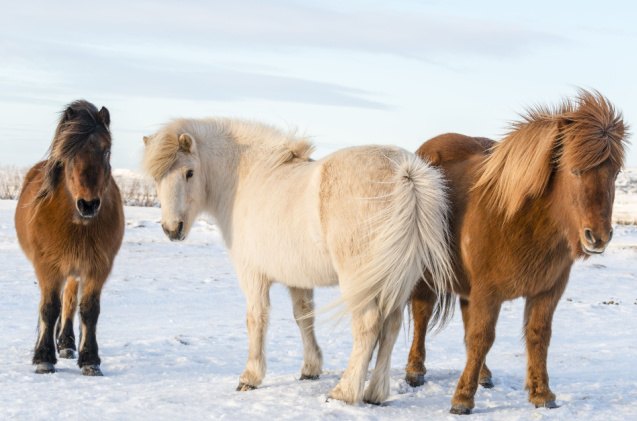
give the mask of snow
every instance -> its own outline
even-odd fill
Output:
[[[36,376],[30,363],[35,338],[39,292],[31,266],[18,247],[13,224],[15,201],[0,201],[0,250],[4,268],[0,273],[0,406],[2,419],[223,419],[454,419],[448,412],[451,396],[465,360],[459,311],[446,329],[428,340],[427,384],[414,390],[402,380],[411,336],[406,325],[398,340],[392,358],[391,397],[385,406],[377,407],[364,404],[349,406],[337,401],[326,402],[326,396],[346,366],[352,344],[347,322],[336,323],[324,315],[317,322],[317,335],[324,354],[324,373],[319,381],[299,381],[302,347],[286,289],[276,284],[271,291],[272,308],[267,345],[268,370],[263,386],[253,392],[235,392],[247,355],[244,301],[216,226],[205,220],[198,220],[185,243],[170,243],[159,227],[159,209],[126,207],[126,234],[112,274],[103,292],[98,334],[104,377],[82,377],[74,360],[59,360],[57,374]],[[549,371],[560,409],[536,409],[528,403],[524,385],[526,356],[521,333],[523,301],[505,302],[499,319],[496,342],[487,359],[494,375],[495,389],[478,389],[473,420],[580,419],[637,419],[637,295],[636,288],[637,226],[616,226],[615,237],[606,254],[575,265],[568,287],[556,312],[549,356]],[[317,305],[326,305],[338,296],[337,289],[317,290]]]

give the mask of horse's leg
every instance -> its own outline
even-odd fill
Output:
[[[355,403],[360,401],[362,397],[365,379],[367,371],[373,350],[377,342],[381,325],[380,312],[378,306],[374,303],[370,303],[364,309],[352,314],[352,323],[353,345],[352,351],[348,365],[336,387],[329,393],[328,397],[331,398],[341,400],[347,403]]]
[[[317,343],[314,331],[314,314],[313,289],[289,288],[293,306],[293,313],[300,331],[304,348],[304,360],[300,380],[313,380],[318,379],[321,372],[322,364],[322,356],[320,348]]]
[[[261,384],[266,370],[265,347],[265,343],[269,314],[270,302],[269,295],[270,283],[266,278],[257,275],[255,276],[241,276],[241,286],[246,297],[247,307],[247,325],[249,346],[248,347],[248,358],[244,372],[240,375],[240,381],[236,391],[246,391],[254,389]]]
[[[58,332],[57,339],[57,347],[60,358],[75,358],[75,354],[76,346],[73,325],[75,313],[77,308],[78,282],[74,277],[68,277],[65,286],[62,298],[62,310],[60,318],[57,325]]]
[[[494,384],[492,378],[492,374],[490,370],[486,364],[486,356],[485,361],[481,369],[479,377],[479,383],[482,387],[487,388],[493,388]],[[465,346],[466,344],[466,334],[469,322],[469,304],[467,300],[461,297],[460,301],[460,305],[462,316],[463,323],[465,331]]]
[[[397,337],[399,333],[403,315],[403,307],[399,310],[396,310],[390,314],[384,322],[379,335],[379,345],[376,364],[372,374],[370,382],[365,392],[364,397],[365,402],[378,405],[385,401],[389,395],[390,387],[390,377],[391,355]]]
[[[100,299],[102,287],[105,279],[90,277],[82,278],[81,287],[80,312],[81,328],[78,363],[83,375],[90,376],[103,376],[100,368],[101,360],[99,356],[98,347],[96,336],[96,327],[100,311]]]
[[[36,266],[36,274],[41,292],[41,297],[39,307],[38,337],[35,348],[32,362],[36,367],[36,373],[40,374],[45,373],[52,373],[56,371],[54,366],[57,362],[55,351],[55,344],[54,335],[55,325],[60,313],[61,304],[60,299],[60,292],[64,277],[49,268],[44,268]]]
[[[487,354],[495,339],[495,330],[501,302],[492,297],[489,293],[481,293],[474,288],[471,292],[468,309],[470,314],[465,335],[467,350],[467,360],[465,368],[458,382],[452,401],[451,414],[469,414],[474,406],[474,397],[478,384],[479,377]]]
[[[405,379],[410,386],[415,387],[423,385],[425,381],[426,368],[424,363],[426,355],[425,339],[430,318],[431,318],[436,301],[436,296],[434,291],[429,288],[425,282],[419,281],[413,292],[411,302],[411,308],[414,325],[414,334],[411,348],[409,353]]]
[[[541,294],[527,298],[525,308],[525,324],[524,329],[528,357],[526,386],[529,391],[529,401],[538,407],[556,408],[555,397],[549,386],[549,378],[546,365],[548,349],[551,337],[553,315],[567,282],[569,270],[554,288]]]

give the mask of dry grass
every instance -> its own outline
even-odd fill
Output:
[[[154,182],[150,179],[134,173],[128,172],[114,171],[113,176],[120,189],[124,203],[129,206],[136,206],[155,207],[159,206],[156,192]],[[13,167],[4,167],[0,169],[0,199],[17,199],[21,188],[23,178],[27,170]]]

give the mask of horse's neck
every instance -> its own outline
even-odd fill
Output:
[[[242,162],[244,159],[242,151],[243,147],[229,138],[209,139],[207,143],[200,146],[198,150],[204,176],[205,191],[204,210],[214,216],[222,228],[229,227],[235,195],[240,183]]]

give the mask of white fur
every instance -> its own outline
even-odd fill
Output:
[[[301,315],[314,311],[309,290],[317,286],[340,285],[347,311],[351,313],[354,343],[348,368],[330,396],[352,403],[362,400],[365,375],[375,346],[379,342],[379,356],[365,399],[379,403],[387,398],[389,391],[389,365],[391,353],[402,318],[402,312],[414,286],[425,271],[432,271],[435,291],[448,291],[453,278],[448,247],[447,201],[441,174],[413,154],[399,148],[372,146],[344,149],[315,162],[308,158],[311,148],[310,144],[262,124],[228,119],[177,120],[168,124],[148,140],[145,157],[146,166],[157,181],[162,210],[162,223],[173,229],[180,220],[188,232],[196,215],[205,211],[216,218],[235,266],[241,286],[246,296],[249,343],[248,361],[240,382],[253,386],[261,384],[265,371],[264,342],[268,319],[270,284],[276,281],[289,286],[305,348],[303,375],[320,374],[321,354],[315,339],[311,319]],[[170,162],[154,163],[154,151],[169,138],[173,139],[187,132],[195,143],[190,152],[176,151]],[[188,169],[194,169],[194,177],[187,181],[183,174]]]

